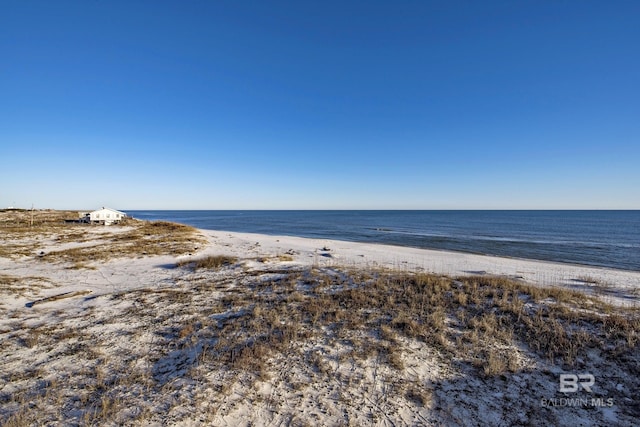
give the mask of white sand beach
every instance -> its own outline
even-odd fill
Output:
[[[332,240],[218,231],[199,230],[210,239],[211,244],[203,251],[207,254],[224,253],[237,256],[241,259],[267,255],[293,254],[294,262],[304,265],[371,267],[380,267],[408,271],[416,271],[453,276],[476,275],[494,275],[512,278],[533,284],[547,286],[564,286],[588,291],[598,284],[606,286],[613,302],[621,304],[634,304],[640,288],[640,272],[540,261],[405,247],[368,243],[361,243]]]
[[[418,273],[453,276],[504,277],[523,284],[568,288],[593,295],[631,313],[638,308],[640,272],[343,241],[203,230],[192,251],[179,255],[140,255],[88,261],[80,265],[43,261],[48,252],[87,247],[128,231],[129,227],[82,227],[82,239],[68,241],[49,235],[34,235],[10,241],[31,248],[28,254],[0,257],[1,301],[0,339],[3,343],[1,354],[0,416],[9,425],[55,422],[71,425],[381,425],[490,425],[507,424],[628,425],[640,412],[636,392],[639,379],[628,371],[638,363],[637,330],[630,332],[615,351],[608,349],[617,340],[591,347],[565,363],[545,357],[518,341],[493,341],[475,356],[458,351],[454,319],[443,318],[452,335],[442,345],[392,330],[335,329],[336,323],[301,327],[285,345],[271,337],[259,348],[250,330],[263,331],[264,322],[277,326],[279,338],[292,326],[285,310],[271,313],[256,302],[266,297],[269,302],[287,288],[290,304],[304,304],[319,295],[309,283],[328,282],[328,291],[355,284],[344,271]],[[575,397],[604,399],[588,406],[558,407],[558,388],[558,375],[576,372],[594,373],[597,394],[585,393]],[[229,255],[230,264],[214,270],[191,269],[187,261]],[[242,352],[218,353],[222,342],[240,338],[249,333]],[[511,354],[503,367],[492,372],[492,351],[499,355]]]
[[[292,260],[283,264],[289,267],[318,266],[332,266],[366,268],[383,268],[404,271],[423,272],[452,276],[487,275],[502,276],[541,286],[558,286],[598,293],[608,301],[618,305],[636,305],[640,296],[640,272],[540,261],[376,244],[333,240],[207,230],[197,230],[208,239],[208,244],[189,255],[128,258],[117,258],[105,263],[96,264],[95,269],[78,271],[68,270],[65,266],[34,262],[30,257],[20,261],[0,257],[0,272],[11,275],[44,277],[58,285],[51,292],[72,292],[87,289],[96,294],[130,290],[142,287],[173,283],[177,279],[175,270],[167,267],[179,260],[222,254],[236,256],[248,266],[256,266],[258,258],[288,255]],[[41,241],[36,252],[65,249],[93,245],[91,241],[80,243],[60,243]],[[100,227],[89,230],[96,235],[122,232],[123,228],[114,227],[106,229]],[[5,300],[4,304],[9,307],[20,307],[28,301],[22,297],[15,300]]]

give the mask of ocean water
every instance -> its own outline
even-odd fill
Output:
[[[206,229],[332,239],[363,242],[372,242],[421,248],[438,249],[589,265],[640,271],[640,211],[216,211],[126,210],[134,218],[152,220],[168,220]]]

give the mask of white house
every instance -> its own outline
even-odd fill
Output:
[[[90,223],[98,223],[108,225],[119,222],[127,216],[125,213],[109,208],[102,207],[101,209],[86,214]]]

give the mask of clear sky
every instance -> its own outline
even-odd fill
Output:
[[[0,206],[91,209],[103,206],[124,209],[383,209],[606,208],[640,209],[640,1],[628,1],[265,1],[1,0],[0,5]]]

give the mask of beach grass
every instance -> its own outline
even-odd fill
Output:
[[[160,255],[181,255],[196,252],[206,241],[195,228],[188,226],[165,221],[141,221],[128,219],[119,224],[106,227],[86,224],[73,224],[65,223],[65,219],[77,219],[78,213],[71,211],[37,211],[33,212],[34,222],[31,226],[31,211],[11,211],[0,212],[0,229],[3,233],[3,238],[0,242],[0,257],[15,259],[21,257],[32,257],[42,262],[67,263],[71,269],[93,268],[91,262],[103,262],[111,259]],[[60,249],[58,245],[66,243],[71,247]]]
[[[233,280],[204,277],[177,288],[147,288],[105,296],[108,309],[92,308],[86,315],[38,325],[17,324],[6,337],[3,357],[29,349],[30,353],[19,365],[10,363],[0,370],[0,378],[15,385],[12,392],[0,394],[2,425],[26,425],[45,422],[112,423],[139,425],[156,422],[182,422],[188,419],[215,422],[233,413],[233,390],[240,392],[252,409],[268,408],[291,420],[297,410],[286,402],[303,403],[306,395],[334,405],[336,413],[347,413],[355,423],[379,421],[381,407],[391,415],[401,407],[421,414],[443,404],[442,387],[450,380],[422,372],[420,354],[424,354],[443,371],[455,369],[492,387],[514,374],[534,376],[537,364],[562,369],[582,369],[589,366],[589,355],[597,352],[601,368],[608,366],[621,373],[635,373],[640,322],[637,311],[623,309],[607,310],[602,300],[573,291],[535,287],[498,277],[451,277],[367,269],[308,267],[274,275],[268,270],[236,275]],[[237,262],[230,257],[210,257],[201,259],[203,269],[215,269]],[[63,368],[32,363],[45,352],[60,362],[74,360]],[[363,411],[352,402],[365,396],[378,402],[378,407]],[[554,422],[553,413],[542,413],[533,403],[524,409],[542,420]],[[260,391],[265,383],[278,392],[264,395]],[[67,405],[70,392],[79,404]],[[372,368],[380,377],[367,377]],[[383,381],[384,389],[376,388],[377,381]],[[633,417],[635,409],[630,407],[625,409]],[[341,391],[334,395],[332,383]],[[127,351],[112,351],[113,346]]]
[[[203,269],[213,270],[218,269],[224,266],[228,266],[233,264],[237,261],[237,257],[222,255],[213,255],[191,260],[182,260],[176,263],[176,267],[183,267],[188,266],[193,268],[194,270]]]

